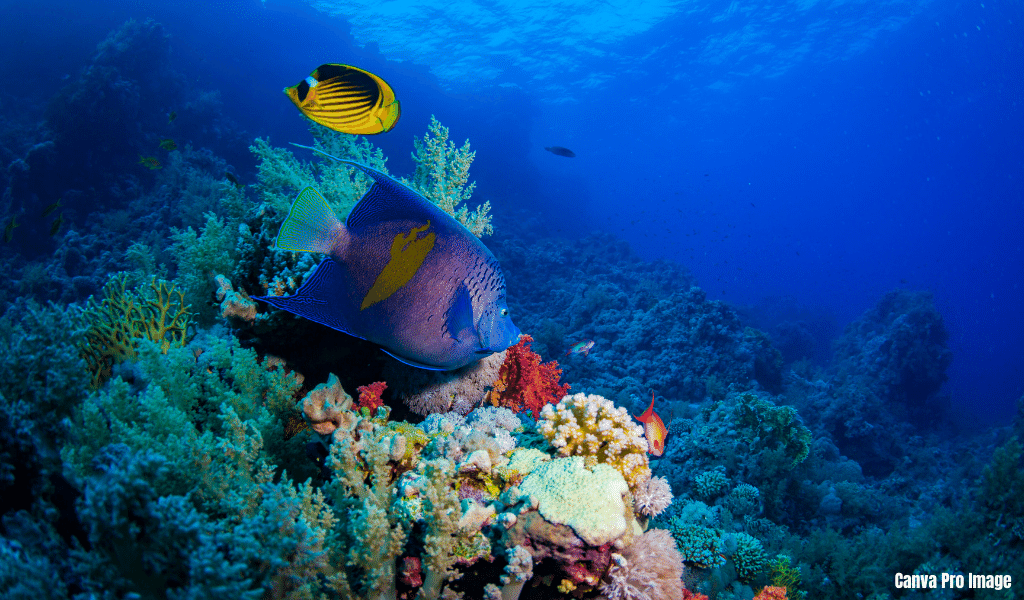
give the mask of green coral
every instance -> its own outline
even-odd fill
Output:
[[[470,166],[475,158],[475,151],[471,151],[468,139],[460,148],[449,141],[449,129],[445,127],[432,115],[428,130],[422,140],[414,139],[415,154],[411,155],[417,166],[413,179],[404,181],[432,202],[453,216],[477,237],[493,234],[491,222],[489,201],[485,201],[474,211],[470,211],[463,203],[470,200],[476,183],[468,183]]]
[[[745,393],[738,396],[735,411],[737,423],[744,431],[748,440],[768,449],[781,451],[793,468],[805,460],[809,454],[813,437],[809,429],[800,423],[796,409],[790,406],[779,406],[752,393]]]
[[[206,213],[206,221],[200,234],[190,227],[184,230],[173,230],[172,237],[171,253],[175,256],[177,264],[177,274],[175,280],[183,290],[183,298],[191,307],[197,307],[196,316],[198,322],[209,325],[213,323],[217,314],[216,306],[208,301],[216,287],[214,279],[217,274],[233,272],[237,257],[238,224],[226,221],[213,213]]]
[[[799,567],[792,564],[792,559],[788,555],[780,554],[768,563],[768,569],[770,573],[771,585],[773,586],[786,588],[787,597],[796,600],[802,600],[806,597],[807,593],[799,590],[801,576]]]
[[[768,567],[768,557],[759,540],[745,533],[732,534],[736,544],[736,548],[731,557],[736,568],[738,578],[742,581],[749,583]]]
[[[721,532],[716,529],[686,522],[678,517],[669,522],[669,529],[684,560],[700,568],[707,569],[724,565],[726,561],[723,552],[723,542]]]
[[[990,464],[983,470],[978,498],[980,506],[984,508],[984,514],[991,527],[990,537],[998,538],[998,543],[1006,543],[1015,548],[1024,548],[1024,459],[1024,448],[1015,436],[995,450]]]
[[[267,139],[257,138],[250,149],[259,161],[258,165],[256,190],[259,197],[283,216],[287,214],[296,195],[305,187],[312,186],[318,190],[339,217],[344,217],[369,188],[373,181],[360,171],[316,153],[316,161],[304,161],[297,158],[290,150],[272,147]],[[364,138],[337,132],[313,123],[311,130],[315,140],[314,147],[337,158],[354,161],[387,174],[386,160],[381,151]]]
[[[111,278],[104,289],[104,300],[98,303],[92,298],[81,316],[89,325],[79,346],[81,355],[86,361],[92,376],[92,387],[97,388],[110,377],[114,364],[137,356],[138,339],[147,339],[159,344],[162,352],[166,353],[172,347],[182,347],[187,343],[192,323],[192,317],[182,291],[172,284],[152,278],[147,292],[127,288],[127,274],[121,273]]]
[[[712,500],[720,495],[728,489],[728,480],[722,469],[715,469],[713,470],[704,472],[697,475],[693,478],[693,490],[695,495],[700,499],[706,501]]]

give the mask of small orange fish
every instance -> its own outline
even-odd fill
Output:
[[[644,423],[645,434],[649,448],[649,453],[655,456],[661,456],[664,451],[667,429],[662,420],[653,410],[654,398],[654,393],[652,392],[651,406],[641,415],[636,417],[640,422]]]

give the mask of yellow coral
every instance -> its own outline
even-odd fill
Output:
[[[127,275],[123,273],[114,277],[106,284],[104,292],[105,297],[101,304],[92,299],[82,314],[89,326],[79,347],[80,355],[85,359],[92,374],[92,387],[97,388],[110,377],[114,363],[137,356],[137,340],[143,338],[159,343],[164,355],[172,346],[183,347],[187,343],[192,320],[189,305],[185,304],[183,292],[167,282],[153,278],[150,283],[151,294],[145,294],[127,288]]]
[[[610,465],[621,473],[632,491],[652,477],[647,456],[647,445],[642,428],[632,420],[627,411],[601,396],[580,393],[565,397],[556,405],[547,405],[542,409],[537,426],[538,430],[558,451],[563,456],[582,456],[588,468],[600,463]]]

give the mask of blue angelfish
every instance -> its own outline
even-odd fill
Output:
[[[348,334],[380,345],[388,354],[409,365],[432,370],[454,370],[513,345],[521,333],[509,317],[503,273],[493,254],[457,220],[406,186],[370,167],[324,155],[363,172],[375,181],[342,224],[322,196],[309,186],[297,196],[278,235],[276,247],[293,251],[319,252],[327,255],[294,295],[257,297],[274,306]]]

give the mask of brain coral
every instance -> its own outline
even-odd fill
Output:
[[[609,464],[621,473],[632,491],[652,477],[647,458],[648,447],[642,428],[632,420],[625,408],[617,407],[610,401],[600,396],[580,393],[565,397],[556,405],[544,405],[536,428],[558,451],[563,456],[582,456],[588,468],[598,464]]]

